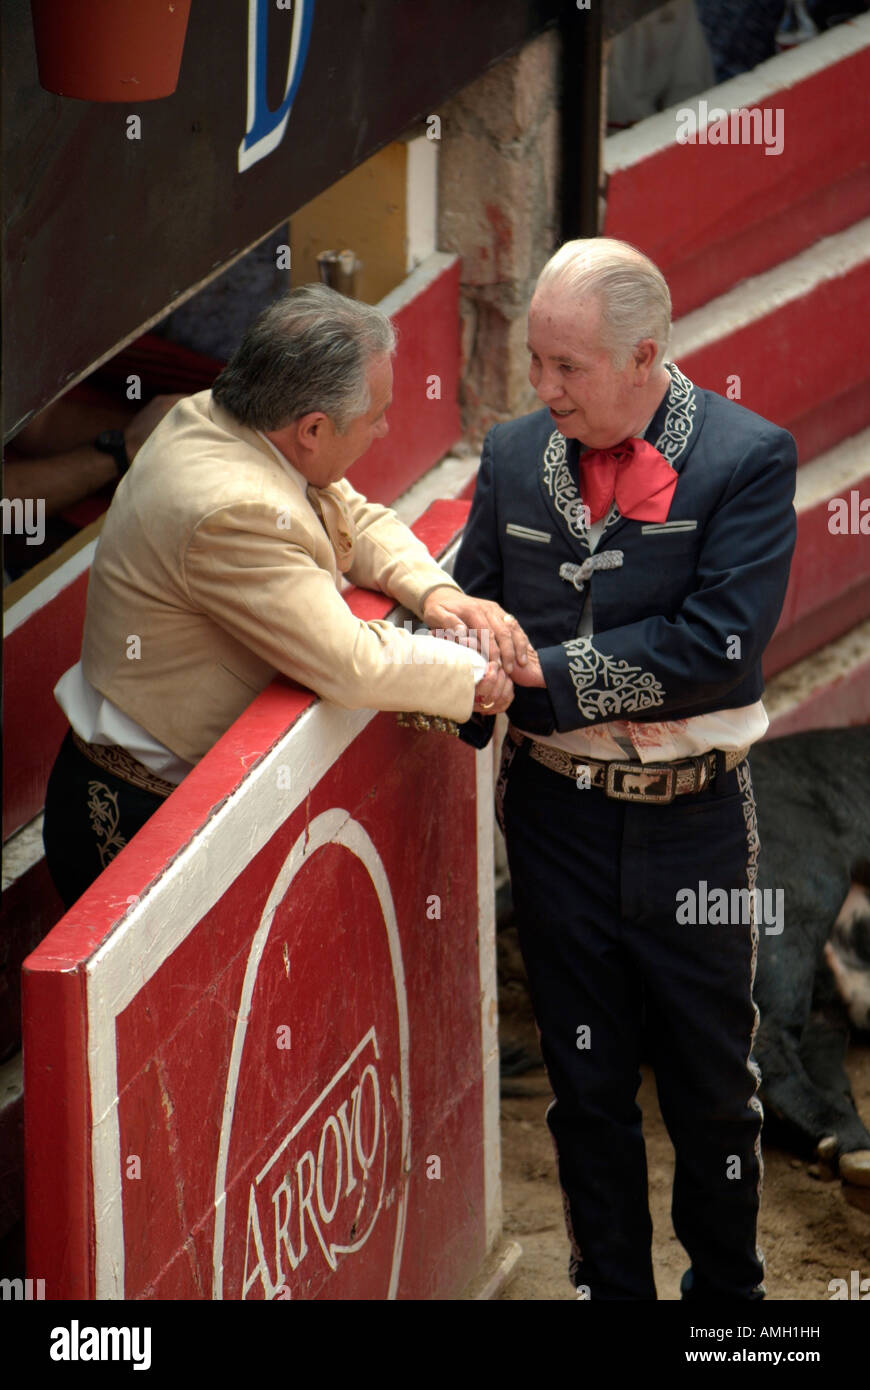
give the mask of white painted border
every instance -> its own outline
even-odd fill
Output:
[[[502,1226],[501,1154],[500,1145],[500,1091],[495,930],[493,750],[491,746],[476,752],[477,884],[478,906],[478,934],[483,1100],[483,1144],[485,1223],[486,1251],[490,1251],[500,1237]]]
[[[870,14],[839,25],[814,39],[773,57],[752,70],[679,102],[664,111],[646,118],[627,130],[615,133],[604,141],[604,161],[606,172],[611,174],[630,167],[674,145],[676,130],[676,111],[684,109],[697,110],[701,101],[706,101],[709,110],[715,108],[736,109],[753,107],[788,89],[870,45]]]
[[[418,479],[403,493],[389,505],[403,523],[409,526],[427,511],[434,502],[440,500],[459,500],[461,494],[474,479],[479,467],[479,454],[447,455]]]
[[[274,916],[299,871],[314,853],[328,844],[343,845],[363,863],[375,888],[387,933],[398,1013],[401,1086],[401,1137],[400,1154],[401,1190],[397,1201],[396,1226],[388,1300],[396,1299],[407,1211],[410,1164],[410,1081],[409,1057],[410,1035],[404,969],[398,925],[389,881],[381,857],[366,830],[345,810],[334,808],[317,816],[299,835],[274,881],[249,952],[234,1036],[227,1080],[215,1178],[215,1225],[213,1243],[213,1299],[223,1299],[223,1263],[226,1209],[226,1177],[238,1083],[252,1001],[260,962],[272,927]],[[313,1113],[320,1101],[320,1096],[307,1113]]]
[[[89,569],[99,540],[95,539],[77,551],[10,607],[4,614],[3,625],[4,637],[8,637],[37,611],[45,606],[63,590],[73,583],[84,571]]]
[[[794,506],[799,516],[835,496],[841,496],[870,476],[870,428],[866,428],[801,466],[797,470]]]
[[[397,286],[376,305],[380,311],[389,317],[393,316],[412,301],[433,283],[453,264],[459,260],[457,255],[436,251],[418,266]]]
[[[775,313],[791,303],[809,296],[829,281],[843,277],[867,262],[870,245],[870,217],[832,235],[823,238],[790,259],[745,280],[674,322],[669,354],[675,360],[683,358]]]
[[[870,671],[870,619],[865,619],[841,636],[781,671],[767,683],[764,694],[764,704],[770,723],[767,739],[775,739],[792,730],[790,720],[802,706],[810,706],[824,693],[830,706],[837,710],[840,695],[849,685],[864,678],[864,673]],[[837,715],[829,723],[814,723],[803,727],[836,727]]]
[[[435,252],[437,239],[437,200],[439,142],[422,135],[406,142],[406,252],[405,273],[410,272]]]

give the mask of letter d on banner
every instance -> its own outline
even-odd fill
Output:
[[[295,0],[287,75],[283,100],[274,112],[268,108],[266,79],[267,73],[268,20],[271,0],[249,0],[247,79],[247,129],[238,151],[238,171],[242,172],[277,148],[283,138],[305,63],[313,20],[314,0]]]

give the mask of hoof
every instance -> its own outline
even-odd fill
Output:
[[[826,1182],[830,1182],[836,1179],[836,1160],[837,1142],[834,1136],[829,1135],[820,1140],[816,1148],[818,1162],[809,1166],[808,1173],[815,1179]]]
[[[839,1174],[845,1183],[862,1188],[870,1188],[870,1150],[860,1150],[842,1154],[839,1160]]]

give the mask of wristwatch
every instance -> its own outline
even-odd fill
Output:
[[[130,465],[123,431],[116,429],[108,429],[101,432],[94,440],[93,447],[99,451],[112,455],[115,461],[119,479],[123,477]]]

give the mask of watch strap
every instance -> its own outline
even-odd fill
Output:
[[[125,439],[122,431],[117,429],[108,429],[101,432],[94,441],[93,446],[99,451],[112,455],[115,461],[119,479],[123,477],[128,470],[130,465]]]

